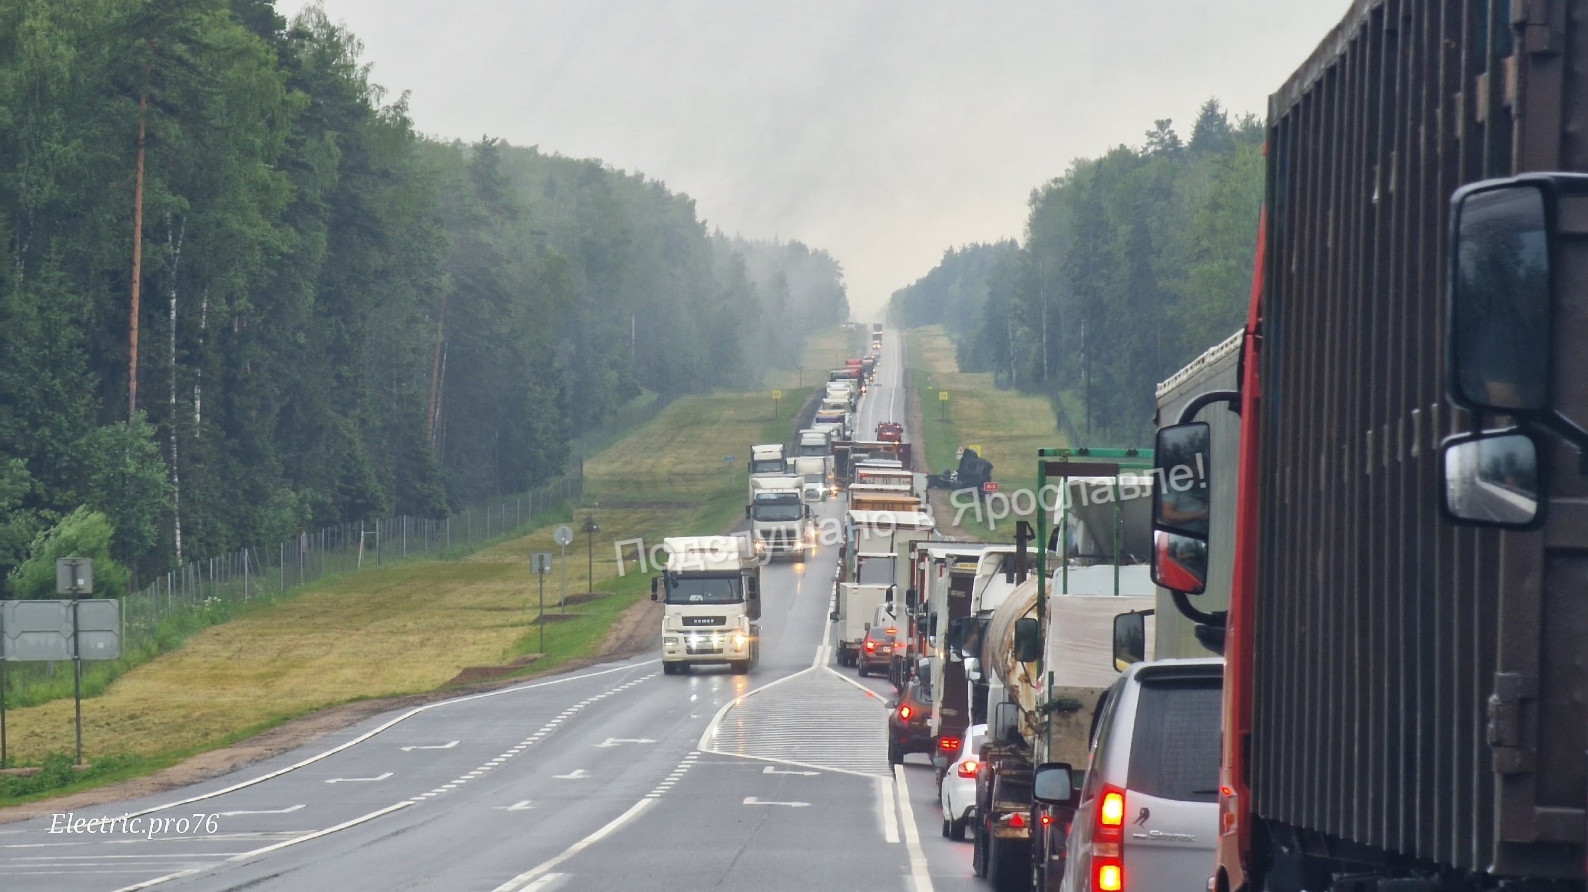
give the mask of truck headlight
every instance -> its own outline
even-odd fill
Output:
[[[735,633],[732,637],[732,646],[736,649],[741,649],[746,646],[748,639],[743,633]]]

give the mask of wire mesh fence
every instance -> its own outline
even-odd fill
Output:
[[[243,605],[263,599],[271,599],[329,576],[387,565],[410,558],[443,556],[455,549],[469,549],[519,530],[584,495],[583,475],[573,474],[529,493],[496,498],[441,519],[401,516],[374,521],[345,523],[301,534],[273,545],[246,548],[191,563],[163,575],[122,600],[121,659],[104,664],[85,664],[85,672],[107,680],[175,644],[186,634],[225,619]],[[3,683],[13,706],[52,698],[58,679],[66,679],[65,695],[70,696],[71,664],[11,662],[4,667]]]

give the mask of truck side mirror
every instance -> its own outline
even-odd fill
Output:
[[[746,505],[745,510],[745,518],[751,518],[752,505]]]
[[[1539,444],[1532,435],[1513,429],[1452,436],[1442,443],[1442,458],[1444,489],[1441,507],[1447,518],[1458,524],[1530,530],[1542,524],[1543,518],[1541,507],[1542,482]]]
[[[1206,590],[1211,489],[1210,458],[1210,428],[1206,422],[1192,422],[1160,428],[1156,434],[1154,460],[1153,513],[1154,546],[1152,554],[1151,575],[1154,582],[1162,587],[1187,594],[1199,594]]]
[[[1115,671],[1124,672],[1130,665],[1145,660],[1146,642],[1145,619],[1149,611],[1121,613],[1113,618],[1113,658]]]
[[[1546,189],[1546,181],[1506,180],[1469,185],[1453,194],[1446,345],[1448,374],[1447,389],[1452,401],[1470,410],[1524,416],[1548,410],[1550,401],[1552,282],[1550,221],[1555,189]]]
[[[754,575],[745,577],[745,587],[746,595],[748,600],[757,600],[759,595],[758,588],[758,579]]]
[[[1075,772],[1069,763],[1046,763],[1038,766],[1033,776],[1033,799],[1039,803],[1052,806],[1073,806],[1077,804],[1078,795],[1075,786]]]
[[[892,604],[895,599],[896,585],[890,585],[886,591],[885,596],[885,603]]]
[[[918,593],[916,589],[912,587],[906,589],[905,598],[906,607],[912,610],[916,607],[918,601]]]
[[[1015,661],[1025,663],[1034,662],[1041,658],[1042,644],[1039,624],[1035,617],[1025,617],[1017,620],[1015,624],[1013,654]]]
[[[650,599],[653,601],[657,601],[659,597],[659,579],[656,577],[652,577],[650,581]]]

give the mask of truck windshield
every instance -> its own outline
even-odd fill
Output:
[[[799,446],[798,455],[804,457],[822,457],[826,455],[828,451],[826,446],[822,444],[809,444]]]
[[[757,499],[752,508],[752,519],[760,521],[791,521],[800,519],[803,512],[803,506],[797,494],[788,496],[781,496],[776,499]]]
[[[785,462],[781,459],[763,459],[752,461],[750,474],[779,474],[785,472]]]
[[[667,580],[667,604],[727,604],[741,601],[741,582],[739,576],[690,576],[686,577],[670,576]]]

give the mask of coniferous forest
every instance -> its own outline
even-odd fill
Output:
[[[999,384],[1050,398],[1065,432],[1081,446],[1151,446],[1155,385],[1239,328],[1245,320],[1263,189],[1262,123],[1250,115],[1233,120],[1215,99],[1201,108],[1188,141],[1181,139],[1168,119],[1156,121],[1141,147],[1120,146],[1097,158],[1076,160],[1066,173],[1032,190],[1023,241],[971,245],[949,251],[928,275],[891,296],[888,313],[896,325],[942,324],[954,342],[962,371],[993,372]]]
[[[468,501],[531,488],[568,470],[570,441],[650,391],[662,399],[718,387],[755,387],[763,371],[798,354],[804,333],[848,318],[841,267],[827,254],[800,244],[744,241],[707,227],[691,200],[642,175],[488,138],[448,142],[416,134],[405,103],[373,82],[357,39],[312,8],[290,23],[266,0],[16,0],[0,7],[0,579],[23,560],[38,537],[70,516],[103,515],[116,559],[146,576],[190,559],[332,523],[399,513],[438,516]]]

